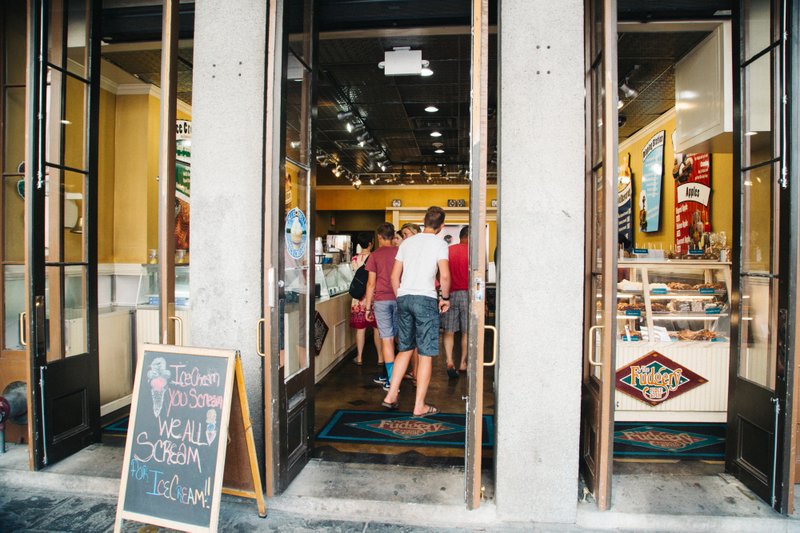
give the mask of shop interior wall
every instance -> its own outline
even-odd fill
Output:
[[[675,110],[671,110],[641,130],[628,141],[620,143],[619,157],[621,162],[624,155],[630,153],[630,165],[633,182],[633,210],[634,246],[642,248],[658,248],[669,250],[675,243],[675,188],[672,172],[674,156],[674,147],[672,141],[672,135],[676,128]],[[662,187],[661,220],[659,231],[646,233],[641,232],[638,225],[640,206],[638,200],[641,191],[643,162],[642,150],[653,135],[662,130],[666,131],[664,155],[664,173]],[[711,232],[725,231],[729,242],[732,236],[732,153],[713,153],[711,157]]]
[[[331,186],[319,186],[316,191],[317,235],[324,235],[329,227],[330,218],[322,218],[321,213],[336,212],[336,230],[345,230],[342,224],[350,224],[351,220],[360,221],[349,217],[348,213],[360,211],[380,211],[385,214],[384,219],[377,222],[374,227],[385,221],[392,222],[391,208],[392,200],[399,199],[404,209],[414,207],[425,209],[433,205],[441,206],[447,211],[447,200],[464,200],[469,207],[469,188],[465,186],[435,186],[430,185],[416,186],[362,186],[358,191],[351,187]],[[489,241],[489,253],[491,258],[496,246],[496,221],[488,221]],[[491,201],[497,198],[497,186],[488,186],[487,191],[487,207],[491,205]]]

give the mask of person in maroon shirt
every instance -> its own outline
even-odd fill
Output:
[[[369,273],[365,298],[366,315],[368,320],[374,320],[377,324],[382,346],[386,376],[379,376],[373,381],[380,382],[388,389],[388,385],[391,381],[394,359],[394,338],[397,333],[397,307],[396,298],[391,283],[391,274],[398,248],[393,243],[395,232],[394,226],[390,223],[383,223],[377,228],[378,250],[372,253],[366,265],[366,269]]]
[[[459,374],[454,364],[453,353],[455,332],[461,331],[461,356],[459,371],[465,372],[467,368],[467,319],[469,312],[469,299],[468,295],[469,283],[469,247],[468,243],[469,231],[469,226],[463,226],[459,233],[460,243],[448,247],[451,278],[451,285],[450,289],[451,301],[450,309],[442,315],[443,339],[443,344],[446,356],[448,376],[452,379],[458,378]]]

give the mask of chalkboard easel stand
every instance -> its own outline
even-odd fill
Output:
[[[240,413],[235,412],[236,401],[233,403],[231,417],[236,418],[240,415],[245,438],[252,485],[251,489],[236,488],[223,485],[222,492],[224,494],[256,500],[259,516],[264,519],[267,515],[266,507],[257,460],[255,444],[246,393],[242,363],[239,353],[237,352],[235,364],[235,392],[239,400]],[[238,423],[234,423],[229,428],[229,446],[235,437],[234,432],[240,427]]]

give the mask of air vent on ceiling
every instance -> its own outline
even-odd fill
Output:
[[[417,130],[437,130],[456,129],[455,121],[451,118],[445,117],[427,118],[429,117],[416,117],[411,119],[412,127]]]

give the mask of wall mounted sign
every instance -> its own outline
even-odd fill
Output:
[[[696,154],[676,154],[672,174],[675,185],[675,243],[678,253],[685,254],[692,250],[701,250],[703,235],[711,231],[710,220],[711,222],[710,203],[711,191],[710,154],[706,153]]]
[[[463,199],[448,199],[447,204],[448,207],[465,207],[467,202]]]
[[[316,356],[320,355],[323,346],[329,330],[328,326],[325,322],[318,310],[315,314],[314,333],[314,348]]]
[[[708,380],[656,351],[652,351],[642,357],[616,370],[616,389],[652,406],[656,406],[666,401],[679,396],[699,386],[708,382]]]
[[[620,240],[623,238],[628,242],[626,248],[630,248],[633,244],[633,218],[632,195],[632,176],[630,168],[630,152],[621,157],[619,162],[618,183],[618,229]]]
[[[294,259],[300,259],[304,257],[306,251],[307,239],[307,220],[305,215],[299,208],[293,208],[287,213],[285,221],[285,240],[287,253]]]
[[[660,214],[664,161],[665,131],[663,130],[653,136],[646,144],[643,151],[642,189],[639,196],[639,206],[640,212],[639,219],[640,231],[645,232],[657,232],[660,228]]]

